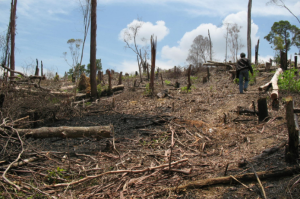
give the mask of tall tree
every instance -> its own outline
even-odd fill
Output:
[[[299,34],[300,29],[295,26],[296,25],[291,25],[289,21],[282,21],[282,20],[278,22],[275,22],[271,28],[271,30],[268,35],[264,37],[268,42],[274,46],[271,47],[275,50],[282,51],[286,53],[288,53],[289,50],[292,45],[296,45],[297,47],[297,41],[298,43],[300,38],[298,40],[297,38],[297,34]],[[292,39],[291,37],[292,34]]]
[[[186,61],[194,65],[194,66],[198,66],[201,63],[207,63],[205,62],[209,59],[210,53],[210,43],[208,37],[203,37],[202,35],[198,35],[193,41],[193,44],[192,44],[187,58]]]
[[[251,55],[252,57],[251,52],[251,12],[252,4],[252,0],[249,0],[248,5],[248,12],[247,27],[247,53],[248,59],[250,63],[251,66],[251,59],[252,59]]]
[[[10,63],[12,71],[10,73],[11,76],[14,76],[15,64],[15,52],[14,54],[15,48],[15,37],[16,21],[16,14],[17,0],[12,0],[11,5],[11,54]]]
[[[97,0],[92,0],[91,5],[91,32],[90,57],[90,75],[91,93],[91,97],[96,98],[97,96],[97,90],[96,71],[96,44],[97,20]]]

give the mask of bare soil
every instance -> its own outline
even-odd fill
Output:
[[[22,149],[18,138],[12,138],[9,133],[13,129],[21,128],[69,126],[87,126],[110,125],[115,129],[110,138],[98,140],[91,138],[64,139],[58,138],[36,139],[21,138],[24,143],[24,151],[20,160],[36,157],[35,161],[10,168],[6,177],[22,188],[18,190],[1,178],[0,183],[0,198],[161,198],[264,198],[262,188],[263,186],[267,198],[300,198],[299,172],[289,176],[262,180],[261,188],[257,180],[237,182],[233,178],[230,184],[209,185],[201,188],[175,190],[178,186],[204,179],[264,171],[282,170],[293,165],[286,164],[284,154],[284,143],[288,138],[285,116],[285,97],[292,95],[296,105],[299,104],[300,94],[280,91],[279,108],[273,110],[268,93],[260,93],[257,88],[271,80],[272,74],[261,74],[257,77],[255,85],[250,85],[246,94],[239,94],[238,85],[233,82],[227,72],[214,69],[211,73],[210,81],[204,84],[201,82],[204,72],[194,75],[191,92],[174,89],[173,85],[177,80],[182,87],[187,85],[187,77],[182,73],[176,78],[172,78],[172,74],[164,73],[164,79],[171,81],[171,85],[162,85],[160,79],[156,79],[155,94],[167,89],[169,96],[162,98],[147,95],[146,89],[147,79],[136,88],[132,88],[135,77],[123,80],[125,91],[101,98],[99,103],[86,103],[84,108],[81,103],[75,107],[71,99],[60,99],[46,95],[37,97],[36,101],[31,100],[31,109],[41,108],[40,114],[23,123],[6,123],[4,116],[1,128],[6,128],[1,135],[0,144],[1,156],[0,160],[1,176],[10,163],[15,160]],[[269,116],[265,121],[259,123],[257,115],[237,114],[237,106],[253,110],[253,100],[257,111],[257,100],[262,97],[267,97]],[[26,102],[26,96],[21,99],[19,94],[13,97],[16,103]],[[13,110],[11,104],[4,104],[3,114]],[[269,148],[282,146],[273,153],[267,153]],[[20,113],[11,118],[12,122],[24,115]],[[66,86],[67,83],[60,83],[57,87]],[[27,110],[30,104],[20,106]],[[45,104],[46,97],[51,103]],[[115,108],[111,103],[115,98]],[[114,81],[118,82],[116,73]],[[246,160],[246,164],[240,164]]]

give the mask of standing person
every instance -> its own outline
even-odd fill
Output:
[[[243,93],[243,91],[247,91],[247,89],[249,81],[249,69],[253,77],[253,70],[250,61],[245,57],[245,53],[241,53],[240,56],[240,58],[237,63],[236,70],[237,77],[239,78],[239,90],[242,95]],[[243,84],[243,80],[245,77],[245,84]]]

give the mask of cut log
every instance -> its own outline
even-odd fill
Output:
[[[201,180],[191,182],[187,184],[172,188],[170,190],[174,191],[176,190],[177,191],[186,189],[190,189],[206,187],[208,186],[220,184],[230,184],[234,182],[234,180],[229,176],[225,177],[213,178]],[[257,172],[258,177],[262,180],[277,177],[275,178],[290,176],[294,175],[296,173],[300,173],[300,169],[298,165],[293,167],[288,167],[282,170],[268,171]],[[239,175],[233,176],[237,179],[241,181],[252,181],[257,180],[255,174],[253,173],[248,173],[246,174]]]
[[[17,129],[17,130],[21,136],[24,135],[28,138],[28,137],[39,138],[50,138],[54,137],[67,138],[91,137],[93,137],[99,139],[104,138],[108,138],[110,137],[111,127],[109,126],[101,126],[81,127],[73,127],[63,126],[61,127],[44,127],[36,129]]]
[[[271,81],[264,85],[259,87],[259,91],[261,91],[265,90],[265,91],[272,86],[273,89],[271,95],[271,99],[274,100],[278,98],[278,90],[279,90],[277,82],[278,82],[278,78],[281,73],[283,73],[282,69],[280,68],[279,67],[276,71],[276,72],[272,78]]]

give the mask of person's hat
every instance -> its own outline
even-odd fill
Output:
[[[240,56],[242,58],[246,56],[245,53],[241,53]]]

